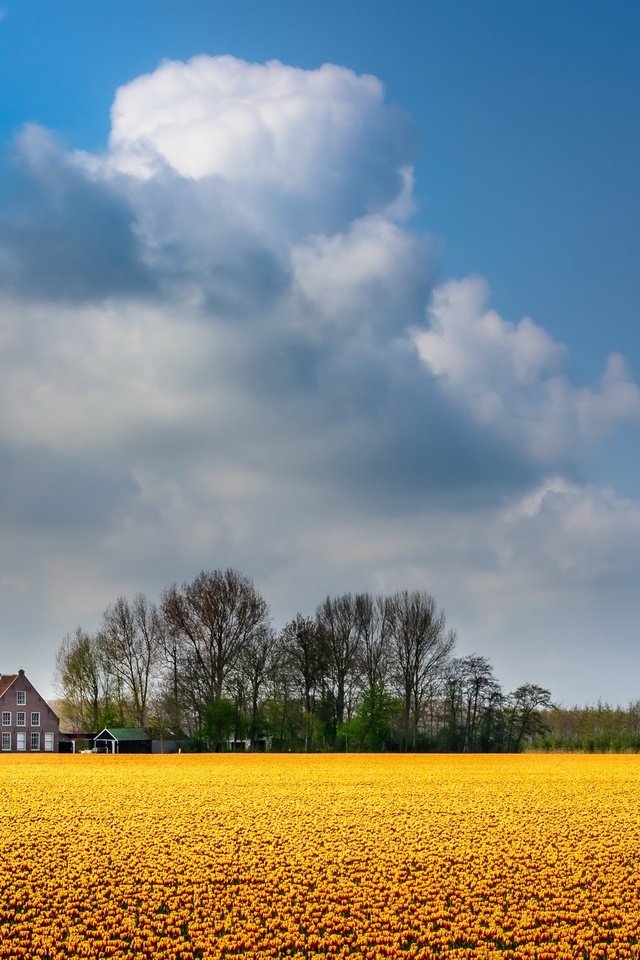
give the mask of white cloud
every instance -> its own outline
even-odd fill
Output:
[[[243,221],[254,219],[268,232],[271,219],[285,220],[296,235],[345,227],[352,218],[383,210],[387,216],[406,216],[411,210],[413,134],[409,121],[398,109],[385,104],[383,85],[373,76],[360,75],[328,63],[316,70],[301,70],[275,61],[254,65],[229,56],[214,57],[198,56],[186,63],[167,61],[151,74],[139,78],[119,89],[112,110],[112,127],[108,153],[102,158],[78,154],[78,161],[95,174],[120,172],[143,181],[172,174],[191,182],[208,181],[211,191],[239,210]]]
[[[485,309],[488,293],[487,282],[478,277],[471,277],[461,281],[452,281],[444,284],[435,291],[429,314],[431,325],[429,330],[419,333],[416,338],[422,357],[436,375],[445,377],[457,388],[463,386],[485,392],[489,383],[517,385],[523,388],[559,372],[564,358],[564,348],[554,342],[544,330],[527,317],[517,324],[506,322],[493,310]]]
[[[513,444],[531,452],[540,463],[550,465],[580,456],[584,449],[626,421],[640,422],[640,389],[630,378],[622,358],[616,355],[610,357],[598,388],[580,388],[571,384],[565,373],[566,350],[528,317],[516,324],[506,321],[496,311],[485,308],[489,290],[483,278],[473,277],[446,283],[436,290],[428,313],[429,327],[414,332],[415,343],[426,368],[439,378],[447,395],[482,425],[497,431]]]
[[[632,378],[624,358],[619,353],[614,353],[608,359],[599,385],[596,390],[582,389],[578,391],[577,403],[578,419],[582,435],[596,442],[608,433],[614,425],[626,422],[640,423],[640,389]]]
[[[328,326],[335,328],[342,337],[348,336],[356,327],[362,334],[368,331],[379,337],[394,331],[405,334],[408,320],[422,306],[417,302],[416,293],[424,298],[429,274],[429,254],[423,242],[383,217],[369,216],[353,221],[346,232],[339,232],[330,236],[318,235],[293,248],[291,254],[296,292],[300,300],[299,315],[322,331]]]
[[[341,168],[345,157],[357,141],[368,115],[381,107],[384,89],[373,76],[358,76],[348,69],[327,64],[315,72],[293,68],[274,61],[264,64],[250,64],[229,56],[216,57],[198,56],[186,63],[166,61],[153,74],[138,78],[118,91],[112,110],[111,159],[126,170],[146,177],[164,161],[182,176],[196,179],[217,174],[228,181],[277,182],[282,188],[306,193],[315,188],[328,158]]]

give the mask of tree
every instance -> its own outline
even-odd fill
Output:
[[[310,618],[298,614],[282,628],[281,640],[286,666],[293,682],[300,695],[303,715],[302,720],[302,734],[305,752],[310,752],[313,748],[313,741],[317,702],[327,670],[326,648],[323,643],[322,634],[316,623]]]
[[[391,721],[402,709],[402,705],[386,689],[383,683],[379,681],[375,686],[366,688],[361,696],[353,718],[347,725],[347,730],[350,742],[358,750],[366,749],[371,750],[383,750],[388,746],[391,739]]]
[[[282,658],[282,653],[275,633],[268,625],[254,632],[248,639],[240,653],[239,670],[240,676],[246,683],[249,696],[249,735],[251,751],[255,749],[257,737],[258,718],[260,703],[260,698],[268,681],[274,676]]]
[[[527,739],[539,735],[546,729],[543,720],[541,711],[552,707],[551,694],[549,690],[534,684],[526,683],[517,688],[510,696],[507,711],[507,726],[506,747],[508,751],[519,752]]]
[[[159,613],[159,673],[154,706],[157,723],[174,737],[180,737],[186,732],[193,733],[189,721],[191,717],[185,709],[186,696],[185,679],[178,633],[170,629],[164,616]]]
[[[131,605],[125,597],[118,598],[103,614],[102,631],[105,653],[109,660],[110,670],[121,684],[129,698],[131,718],[136,726],[144,727],[146,722],[150,685],[154,671],[158,664],[161,651],[162,625],[157,609],[141,594],[137,594]]]
[[[196,741],[196,746],[201,750],[203,746],[207,749],[213,749],[217,752],[223,748],[237,721],[237,711],[234,702],[226,697],[222,697],[217,701],[208,705],[205,710],[204,725],[205,739],[204,743]]]
[[[268,609],[265,601],[255,588],[251,580],[232,568],[222,571],[202,572],[190,583],[184,583],[179,589],[175,584],[164,592],[161,605],[166,629],[176,645],[176,656],[183,679],[183,701],[197,718],[197,723],[201,727],[207,709],[221,700],[232,675],[238,664],[242,650],[262,631],[268,627]]]
[[[298,749],[303,739],[306,719],[303,712],[299,689],[295,681],[283,649],[283,657],[279,662],[269,683],[269,694],[262,706],[262,717],[265,727],[271,736],[272,747],[277,750]]]
[[[444,613],[437,611],[434,597],[423,591],[400,591],[387,599],[387,614],[393,662],[393,669],[396,686],[403,703],[403,748],[414,750],[418,748],[420,720],[427,696],[435,678],[441,673],[454,647],[456,638],[452,631],[446,632],[446,621]]]
[[[350,712],[353,705],[353,695],[359,679],[358,669],[360,652],[360,635],[357,622],[354,598],[351,594],[345,594],[337,598],[328,597],[318,608],[316,614],[316,623],[321,639],[326,650],[328,689],[331,705],[331,735],[332,747],[336,744],[338,727],[344,723],[347,706]]]
[[[446,707],[444,733],[447,749],[465,751],[492,749],[497,747],[495,728],[503,698],[501,688],[494,676],[490,662],[482,656],[472,655],[451,660],[445,673],[443,688]]]
[[[92,635],[78,627],[74,633],[66,634],[56,655],[56,683],[64,699],[70,721],[77,732],[96,732],[110,720],[110,698],[108,668],[108,661],[105,655],[103,638],[99,635]]]
[[[354,608],[356,627],[359,638],[360,671],[367,689],[374,690],[386,685],[389,676],[390,664],[389,629],[389,606],[381,596],[374,597],[368,593],[356,594]]]

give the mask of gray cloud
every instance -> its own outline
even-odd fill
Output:
[[[80,530],[84,535],[106,529],[116,518],[126,502],[137,493],[137,487],[131,476],[119,465],[102,462],[94,465],[81,455],[65,456],[49,450],[14,448],[0,450],[0,513],[6,528],[16,531],[38,531],[46,535],[55,530],[73,535]]]
[[[10,168],[4,172],[5,196],[12,198],[0,211],[0,282],[5,290],[24,296],[67,301],[89,301],[105,297],[148,293],[152,288],[151,276],[140,259],[140,247],[134,231],[134,216],[125,198],[106,184],[90,180],[81,169],[69,160],[47,132],[31,126],[24,130],[16,143]]]

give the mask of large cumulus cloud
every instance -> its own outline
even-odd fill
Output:
[[[411,126],[400,111],[385,104],[382,84],[373,76],[358,76],[348,69],[327,64],[314,71],[290,68],[274,60],[266,64],[249,64],[231,57],[197,57],[186,63],[167,62],[150,76],[141,77],[119,90],[114,103],[108,165],[142,179],[152,178],[166,166],[187,180],[220,179],[235,195],[241,187],[248,205],[262,193],[279,199],[278,221],[288,209],[298,215],[298,228],[333,229],[361,214],[396,205],[406,186],[408,155],[413,138]]]
[[[544,596],[556,611],[564,585],[575,598],[620,583],[633,561],[638,508],[579,481],[593,444],[640,414],[640,395],[620,356],[610,358],[597,385],[571,384],[567,350],[531,319],[509,322],[487,307],[487,283],[475,277],[439,284],[431,242],[410,227],[416,136],[408,117],[387,102],[380,81],[331,64],[312,71],[203,55],[185,63],[168,62],[116,92],[111,137],[102,155],[66,151],[50,133],[29,126],[19,136],[5,177],[18,187],[0,215],[0,527],[7,549],[0,563],[0,590],[8,625],[16,622],[29,590],[36,598],[23,628],[55,649],[61,633],[98,613],[119,592],[150,592],[207,566],[235,564],[258,579],[280,620],[335,590],[426,586],[448,605],[452,625],[467,625],[470,645],[499,647],[515,623],[511,600]],[[620,533],[627,538],[618,573],[610,546]]]

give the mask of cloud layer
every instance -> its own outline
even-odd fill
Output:
[[[553,685],[556,639],[539,648],[540,673],[514,639],[518,622],[551,624],[570,603],[577,628],[564,632],[567,657],[579,647],[584,613],[597,591],[630,615],[640,522],[638,505],[579,481],[594,446],[613,431],[640,419],[640,392],[617,355],[608,358],[599,384],[575,386],[568,375],[568,350],[531,319],[509,322],[488,307],[488,285],[480,277],[439,283],[430,239],[410,229],[415,133],[407,116],[387,103],[379,80],[328,64],[315,71],[203,55],[185,63],[168,62],[116,92],[109,145],[101,156],[67,151],[47,131],[29,126],[18,136],[4,175],[15,199],[0,211],[0,526],[5,547],[0,573],[5,636],[23,632],[46,679],[62,633],[95,619],[117,593],[156,592],[205,568],[234,564],[258,581],[280,622],[300,608],[309,611],[329,591],[419,586],[433,591],[467,647],[493,654],[498,672]]]

